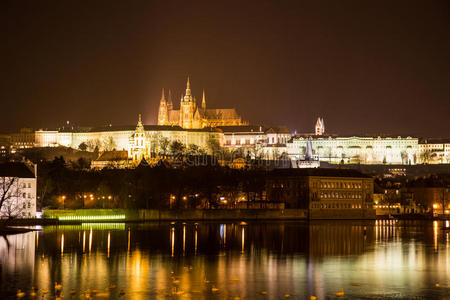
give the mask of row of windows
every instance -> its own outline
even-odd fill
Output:
[[[311,208],[324,209],[361,209],[363,205],[359,204],[341,203],[330,203],[328,204],[311,204]],[[370,206],[366,206],[367,209]]]
[[[333,192],[329,193],[321,192],[320,194],[320,198],[323,199],[361,199],[362,197],[361,193],[357,193],[341,192]]]
[[[346,188],[351,189],[349,188],[356,189],[360,189],[362,188],[362,184],[361,183],[347,182],[321,182],[319,183],[314,183],[313,185],[316,189],[317,187],[324,188]]]
[[[28,193],[23,193],[22,196],[22,198],[27,198],[31,199],[32,198],[31,193],[26,194]]]
[[[31,188],[31,183],[22,183],[22,188]]]

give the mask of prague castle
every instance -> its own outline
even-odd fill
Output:
[[[203,93],[201,105],[198,105],[196,99],[192,96],[189,77],[188,76],[185,95],[180,98],[180,110],[174,109],[170,91],[169,92],[168,99],[165,98],[164,89],[163,90],[158,113],[158,125],[164,125],[179,126],[185,129],[199,129],[207,127],[228,126],[238,126],[247,125],[237,113],[234,108],[228,109],[209,109],[206,105],[206,97],[203,89]]]
[[[425,163],[450,163],[450,140],[423,139],[407,136],[340,136],[326,133],[324,118],[318,118],[312,133],[293,135],[286,127],[269,127],[250,125],[243,121],[234,109],[207,109],[205,91],[199,105],[191,92],[190,82],[188,77],[185,94],[181,97],[179,109],[174,109],[170,91],[167,98],[163,90],[159,105],[157,125],[143,125],[140,115],[137,125],[121,126],[63,128],[56,130],[28,130],[10,136],[11,152],[21,148],[38,147],[55,147],[62,146],[77,149],[85,148],[89,151],[96,149],[101,153],[113,150],[121,152],[133,165],[143,159],[153,158],[157,159],[159,155],[169,153],[167,145],[176,142],[186,148],[197,149],[203,153],[211,153],[211,145],[219,145],[224,149],[231,151],[240,150],[246,155],[271,160],[290,157],[293,168],[308,157],[307,148],[314,160],[335,164],[398,164],[405,165]],[[0,142],[0,151],[5,148]]]

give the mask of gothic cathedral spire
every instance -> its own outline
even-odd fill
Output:
[[[203,110],[204,109],[205,111],[206,107],[206,100],[205,91],[203,88],[202,102],[201,106]]]
[[[168,125],[168,116],[167,103],[165,97],[164,89],[163,87],[162,92],[158,115],[158,125]]]

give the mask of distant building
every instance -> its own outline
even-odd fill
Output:
[[[13,149],[18,149],[31,148],[35,147],[36,140],[35,139],[35,133],[33,129],[29,128],[22,128],[18,133],[14,133],[10,135],[10,139],[11,145]]]
[[[319,117],[316,122],[315,129],[315,135],[321,136],[322,135],[325,133],[325,127],[323,118],[321,118]]]
[[[185,95],[181,97],[179,110],[174,109],[170,93],[167,101],[163,90],[158,113],[158,125],[164,125],[179,126],[185,129],[198,129],[207,127],[226,126],[234,126],[247,125],[237,113],[234,108],[228,109],[211,109],[207,108],[205,90],[203,92],[201,105],[198,105],[196,99],[192,96],[189,79],[188,77],[187,82]]]
[[[129,168],[133,166],[133,162],[128,156],[128,152],[122,150],[120,151],[106,151],[101,153],[98,158],[91,162],[91,169],[116,168]]]
[[[440,164],[438,163],[449,164],[450,162],[450,138],[430,138],[428,139],[421,139],[419,146],[419,158],[421,163],[425,163]]]
[[[274,202],[284,202],[287,208],[293,208],[308,209],[310,219],[371,219],[375,217],[375,212],[373,208],[373,179],[369,176],[363,174],[354,170],[313,168],[311,169],[278,169],[271,172],[268,177],[266,186],[268,200]]]
[[[0,199],[4,199],[0,209],[0,218],[34,218],[36,215],[36,192],[37,188],[36,165],[32,171],[25,163],[11,162],[0,164]]]
[[[350,136],[346,137],[342,136],[328,136],[324,135],[319,137],[305,136],[303,135],[294,137],[291,143],[287,144],[287,151],[291,158],[297,160],[305,159],[307,142],[310,141],[313,153],[321,161],[337,164],[403,164],[407,165],[411,164],[415,164],[419,162],[418,153],[419,145],[418,138],[408,137],[394,137]]]

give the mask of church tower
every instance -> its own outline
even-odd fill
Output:
[[[168,125],[168,106],[165,98],[164,89],[162,89],[162,94],[159,107],[158,118],[158,125]]]
[[[190,81],[188,76],[187,80],[186,91],[185,95],[182,99],[180,105],[180,126],[183,128],[189,129],[193,128],[193,123],[194,115],[196,108],[196,104],[192,96],[190,86]]]
[[[321,118],[319,117],[316,122],[315,129],[315,135],[323,135],[325,133],[325,129],[324,122],[323,118]]]

